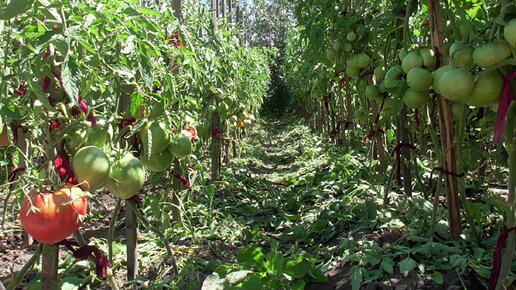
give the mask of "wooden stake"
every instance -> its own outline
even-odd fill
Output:
[[[218,180],[220,171],[221,163],[221,140],[220,135],[223,132],[212,137],[211,158],[211,181],[213,182]],[[217,129],[222,131],[220,119],[218,112],[214,112],[212,116],[211,127],[212,131]]]
[[[182,222],[182,217],[180,204],[181,204],[180,200],[181,202],[180,194],[183,187],[181,180],[177,178],[173,177],[172,176],[173,180],[172,185],[173,189],[172,196],[172,205],[173,203],[172,211],[172,215],[173,221],[180,223]],[[173,166],[173,172],[178,173],[176,174],[182,175],[179,159],[175,158],[174,157]]]
[[[41,289],[45,289],[52,290],[57,289],[58,285],[58,270],[59,250],[58,246],[54,245],[43,245],[42,254],[42,270],[41,274],[42,280]]]
[[[138,263],[137,240],[137,218],[130,206],[126,202],[125,207],[125,215],[126,237],[127,261],[127,281],[134,280],[138,272]]]
[[[126,240],[127,268],[127,281],[134,280],[138,272],[138,264],[137,241],[137,217],[131,209],[126,202],[125,209]],[[130,115],[129,111],[131,100],[131,96],[136,88],[131,85],[123,85],[121,89],[121,93],[119,101],[118,113],[128,117]],[[122,144],[123,147],[126,144]]]
[[[451,109],[450,104],[443,96],[438,96],[440,113],[439,115],[440,127],[441,146],[443,157],[443,166],[446,171],[456,173],[456,163],[455,150],[453,146],[453,138],[451,114]],[[449,174],[445,174],[445,184],[448,210],[449,212],[449,223],[451,238],[455,240],[459,240],[462,229],[460,219],[460,209],[458,187],[458,181],[456,176]],[[446,54],[444,47],[442,34],[444,30],[443,27],[440,0],[429,0],[428,5],[430,17],[430,22],[432,45],[436,54],[438,67],[441,65],[443,58]]]

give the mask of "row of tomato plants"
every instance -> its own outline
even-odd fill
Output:
[[[245,128],[252,126],[270,82],[267,51],[243,46],[234,24],[214,20],[205,7],[191,4],[183,5],[183,19],[175,17],[171,4],[160,5],[159,1],[139,5],[134,1],[25,1],[11,1],[0,9],[0,24],[2,73],[0,111],[0,144],[2,152],[3,188],[9,192],[3,202],[15,210],[21,202],[20,217],[24,229],[40,243],[48,245],[59,243],[78,230],[88,213],[87,200],[101,194],[104,188],[120,199],[138,201],[137,195],[150,176],[172,189],[172,183],[181,183],[173,189],[178,196],[192,186],[188,176],[208,171],[206,164],[208,148],[214,146],[217,152],[211,152],[220,161],[223,149],[236,141]],[[22,277],[18,276],[9,286],[14,289]]]
[[[496,203],[497,209],[506,213],[505,225],[499,230],[509,237],[501,272],[499,287],[502,282],[510,283],[510,279],[504,280],[509,271],[516,238],[512,230],[515,226],[515,187],[513,123],[516,61],[516,5],[510,1],[359,1],[318,1],[316,8],[312,0],[305,0],[297,4],[295,13],[298,23],[297,29],[292,32],[286,46],[285,75],[295,106],[319,129],[350,148],[358,143],[358,137],[371,145],[371,156],[377,156],[379,174],[389,187],[398,167],[398,181],[403,176],[404,193],[411,195],[415,187],[428,198],[436,191],[436,202],[443,188],[441,180],[433,189],[421,185],[421,165],[412,164],[411,151],[416,153],[425,166],[441,172],[443,177],[457,177],[460,199],[469,228],[467,234],[471,239],[484,236],[472,220],[468,197],[465,193],[466,177],[479,186],[482,182],[468,172],[479,171],[483,181],[488,170],[497,171],[498,165],[509,169],[509,200]],[[447,134],[448,126],[451,130],[453,148],[441,151],[443,139],[438,137]],[[388,146],[394,155],[401,155],[393,159],[392,173],[383,177],[388,168]],[[499,152],[495,147],[501,145],[504,132],[506,137],[503,143],[508,160],[491,152]],[[455,171],[446,170],[447,155],[453,150]],[[435,12],[429,2],[437,5],[442,18],[432,19],[431,14]],[[444,40],[444,46],[440,46],[436,38]],[[452,120],[446,116],[451,109]],[[384,202],[388,201],[386,188]],[[435,224],[435,215],[430,219]]]

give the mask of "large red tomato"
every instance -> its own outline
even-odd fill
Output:
[[[23,227],[28,234],[41,243],[46,244],[53,244],[61,241],[73,233],[80,227],[83,222],[82,217],[87,213],[87,199],[83,192],[78,186],[68,185],[54,192],[48,193],[40,193],[34,190],[23,200],[20,212],[20,217]],[[35,207],[35,211],[31,211],[31,206]]]

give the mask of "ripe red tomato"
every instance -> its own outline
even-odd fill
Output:
[[[44,244],[53,244],[61,241],[76,231],[83,224],[82,217],[87,213],[87,199],[83,192],[78,186],[66,185],[62,188],[52,193],[46,192],[40,193],[35,190],[29,193],[29,198],[25,197],[22,203],[20,213],[20,217],[24,230],[38,241]],[[31,205],[38,209],[35,211],[31,211]]]

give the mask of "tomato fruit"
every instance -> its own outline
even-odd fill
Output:
[[[109,139],[108,129],[106,127],[100,126],[93,126],[88,133],[86,137],[86,139],[84,143],[85,146],[95,146],[101,148],[102,148],[108,143]]]
[[[417,67],[422,67],[423,65],[423,59],[419,53],[418,51],[411,51],[403,58],[402,63],[402,68],[405,73],[408,73],[412,68]]]
[[[477,46],[473,51],[473,59],[475,63],[482,68],[486,68],[495,65],[509,57],[511,54],[510,45],[504,40],[495,40],[495,41]]]
[[[452,57],[459,64],[463,66],[468,66],[472,64],[473,64],[473,49],[462,41],[459,41],[454,43],[450,46],[449,53],[450,57]]]
[[[229,110],[229,105],[227,103],[223,102],[222,102],[218,104],[217,108],[217,112],[222,116],[226,116]]]
[[[151,138],[151,142],[152,142],[150,150],[151,153],[155,153],[163,151],[167,148],[170,141],[170,136],[168,131],[162,123],[156,121],[151,123],[141,131],[141,139],[144,147],[148,149],[149,135]]]
[[[376,80],[379,81],[383,79],[384,79],[386,73],[384,68],[382,67],[376,67],[374,70],[373,74],[374,74]]]
[[[173,155],[167,150],[164,150],[164,151],[156,153],[151,154],[151,155],[148,159],[146,155],[140,156],[140,159],[143,164],[153,172],[160,172],[164,171],[168,168],[169,168],[171,164],[173,159]]]
[[[244,122],[242,120],[238,120],[237,123],[237,127],[242,128],[245,126]]]
[[[440,94],[439,83],[439,81],[443,74],[449,71],[454,68],[454,67],[450,65],[446,65],[439,68],[433,73],[433,82],[432,84],[434,91]]]
[[[178,134],[172,137],[172,141],[169,146],[168,148],[169,152],[177,158],[183,158],[191,154],[192,152],[192,144],[189,138],[182,134]]]
[[[472,91],[474,87],[474,83],[473,76],[467,70],[460,68],[456,68],[450,70],[442,75],[439,81],[438,87],[442,96],[451,101],[463,101],[468,98]]]
[[[361,70],[360,68],[348,65],[346,68],[346,74],[350,77],[356,77],[360,75]]]
[[[515,18],[511,20],[505,25],[503,33],[505,39],[509,44],[511,46],[514,48],[516,48],[516,18]]]
[[[403,48],[399,51],[398,56],[399,60],[402,61],[403,61],[403,60],[407,54],[408,53],[406,49],[404,48]]]
[[[186,126],[185,129],[181,130],[181,134],[182,134],[186,136],[191,140],[197,137],[198,137],[198,133],[196,128],[193,126]]]
[[[504,84],[504,77],[500,72],[496,71],[486,72],[488,71],[482,71],[475,77],[474,84],[474,88],[471,94],[465,101],[468,105],[479,107],[488,106],[494,104],[499,101],[500,96],[502,92]]]
[[[348,59],[347,61],[347,65],[350,66],[360,68],[366,68],[369,64],[371,60],[369,56],[365,53],[361,52],[363,53],[355,54],[351,55]]]
[[[371,85],[365,88],[365,96],[368,98],[375,100],[381,100],[382,98],[380,92],[380,90],[375,86]]]
[[[53,244],[61,241],[76,231],[83,223],[82,218],[87,212],[87,199],[80,187],[68,185],[52,193],[48,192],[39,193],[35,190],[31,191],[24,199],[21,204],[20,217],[22,225],[26,232],[39,242],[45,244]],[[31,205],[38,209],[35,211],[31,211]]]
[[[386,89],[388,89],[396,87],[399,83],[403,73],[403,69],[400,65],[396,65],[388,70],[385,76],[384,83]]]
[[[114,195],[124,199],[130,198],[139,192],[143,186],[145,179],[145,170],[143,164],[139,159],[128,153],[114,163],[111,167],[111,172],[110,177],[106,185],[109,191]]]
[[[402,97],[404,104],[413,109],[420,108],[429,101],[429,93],[426,91],[418,91],[411,88],[407,88],[404,93]]]
[[[110,170],[110,162],[107,156],[100,148],[93,146],[86,146],[77,151],[73,157],[72,162],[72,168],[77,178],[77,181],[82,184],[83,189],[94,191],[104,185],[108,181]]]
[[[429,89],[432,84],[433,78],[432,79],[432,74],[427,70],[422,68],[416,67],[414,67],[408,72],[407,77],[407,83],[409,86],[411,88],[418,91],[425,91]]]
[[[350,42],[352,42],[356,40],[357,36],[355,32],[353,31],[351,31],[347,34],[346,39]]]
[[[65,144],[67,151],[71,154],[73,154],[82,147],[86,139],[87,131],[86,129],[81,128],[70,135],[66,135],[64,136]]]
[[[434,51],[431,49],[423,49],[419,51],[422,58],[424,67],[428,69],[429,70],[434,70],[436,65],[436,57]]]

